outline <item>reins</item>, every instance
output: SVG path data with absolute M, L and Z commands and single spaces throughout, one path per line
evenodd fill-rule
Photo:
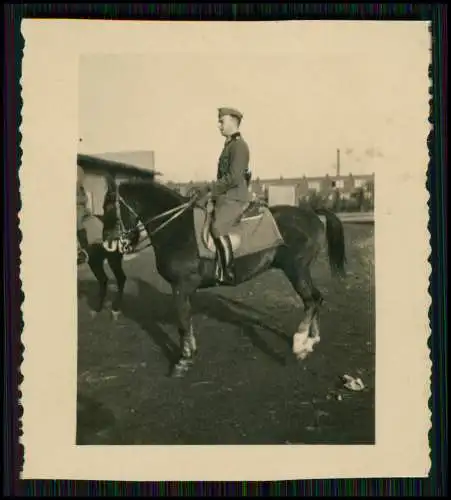
M 139 220 L 139 216 L 133 208 L 128 205 L 119 193 L 117 188 L 116 195 L 116 207 L 118 219 L 121 225 L 121 231 L 122 235 L 127 235 L 133 232 L 137 229 L 141 230 L 140 226 L 147 230 L 149 240 L 153 236 L 159 232 L 184 213 L 197 201 L 197 197 L 195 196 L 187 202 L 172 208 L 144 221 L 139 221 L 134 228 L 126 230 L 124 226 L 122 218 L 120 215 L 120 202 Z M 160 224 L 155 230 L 151 231 L 145 227 L 149 224 L 172 214 L 173 214 L 170 218 Z M 147 246 L 139 250 L 142 250 L 152 245 L 151 241 Z

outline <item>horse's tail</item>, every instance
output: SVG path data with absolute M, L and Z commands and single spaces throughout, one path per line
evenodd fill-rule
M 343 224 L 339 218 L 331 211 L 325 208 L 315 208 L 314 210 L 317 215 L 323 215 L 326 219 L 326 235 L 328 246 L 329 263 L 333 275 L 337 275 L 345 278 L 345 271 L 344 267 L 346 262 L 344 233 Z

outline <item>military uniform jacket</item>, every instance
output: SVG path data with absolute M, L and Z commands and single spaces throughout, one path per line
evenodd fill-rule
M 247 143 L 242 139 L 241 134 L 237 133 L 227 140 L 220 155 L 218 163 L 217 181 L 213 184 L 213 195 L 219 204 L 223 201 L 234 201 L 244 203 L 249 202 L 249 196 L 246 178 L 246 174 L 249 168 L 249 149 Z
M 88 200 L 86 192 L 83 186 L 77 183 L 76 201 L 77 205 L 77 229 L 83 229 L 83 221 L 89 213 L 87 208 L 87 204 Z

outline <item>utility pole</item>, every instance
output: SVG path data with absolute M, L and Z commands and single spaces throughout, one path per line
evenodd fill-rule
M 336 151 L 337 155 L 336 172 L 336 176 L 339 177 L 340 177 L 340 149 L 337 149 Z

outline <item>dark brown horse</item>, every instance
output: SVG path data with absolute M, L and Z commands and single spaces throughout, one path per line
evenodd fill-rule
M 181 355 L 172 372 L 174 376 L 183 376 L 192 364 L 197 349 L 196 338 L 192 323 L 191 299 L 196 290 L 212 287 L 216 285 L 214 260 L 200 257 L 195 232 L 194 213 L 194 201 L 157 182 L 133 182 L 123 182 L 118 189 L 121 202 L 121 217 L 129 218 L 131 213 L 140 220 L 145 227 L 154 250 L 157 272 L 171 285 L 181 336 Z M 235 262 L 237 280 L 236 285 L 249 280 L 271 268 L 282 270 L 304 303 L 305 313 L 293 337 L 293 353 L 299 359 L 303 359 L 313 350 L 313 346 L 320 340 L 319 315 L 323 297 L 312 281 L 310 267 L 317 257 L 324 241 L 324 231 L 327 239 L 329 262 L 333 274 L 344 276 L 345 250 L 343 225 L 336 215 L 325 209 L 314 210 L 309 207 L 275 206 L 270 209 L 284 242 L 282 245 L 237 258 Z M 319 216 L 326 216 L 326 231 Z

